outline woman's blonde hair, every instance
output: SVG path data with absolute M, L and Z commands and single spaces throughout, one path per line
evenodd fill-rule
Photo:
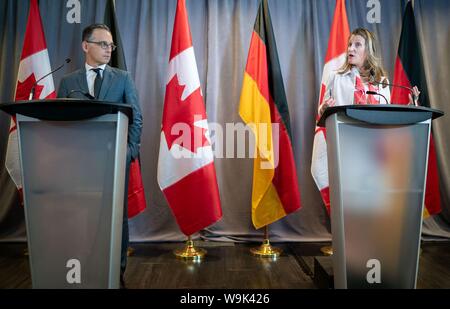
M 358 35 L 364 38 L 365 42 L 366 59 L 363 65 L 364 71 L 359 73 L 361 73 L 361 77 L 369 81 L 373 80 L 379 83 L 383 81 L 386 77 L 386 73 L 381 64 L 381 59 L 378 55 L 378 51 L 377 42 L 373 33 L 368 30 L 364 28 L 358 28 L 353 31 L 348 39 L 349 43 L 352 36 Z M 348 61 L 348 56 L 347 54 L 344 65 L 337 72 L 341 74 L 351 70 L 352 66 Z

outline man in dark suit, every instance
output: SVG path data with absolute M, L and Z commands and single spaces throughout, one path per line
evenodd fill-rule
M 136 89 L 133 80 L 128 72 L 106 65 L 110 60 L 111 54 L 115 49 L 111 33 L 108 27 L 103 24 L 93 24 L 83 30 L 82 41 L 82 48 L 85 54 L 85 66 L 82 68 L 66 76 L 61 80 L 58 92 L 58 97 L 84 98 L 91 97 L 103 101 L 123 103 L 131 105 L 133 112 L 133 119 L 132 123 L 128 128 L 127 159 L 125 196 L 123 217 L 121 255 L 121 285 L 124 285 L 124 276 L 127 260 L 127 250 L 129 241 L 127 207 L 127 198 L 129 173 L 129 169 L 131 161 L 138 157 L 140 145 L 140 139 L 142 127 L 142 118 Z

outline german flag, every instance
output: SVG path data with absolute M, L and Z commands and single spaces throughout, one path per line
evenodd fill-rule
M 115 9 L 115 0 L 107 0 L 105 8 L 104 19 L 104 24 L 108 26 L 110 30 L 113 37 L 114 42 L 117 47 L 115 51 L 111 53 L 111 57 L 109 65 L 126 71 L 127 69 L 125 57 L 119 29 Z
M 128 219 L 130 219 L 137 215 L 146 209 L 146 204 L 145 193 L 142 178 L 140 163 L 140 156 L 131 162 L 129 168 L 127 208 Z M 127 71 L 126 61 L 117 20 L 115 10 L 115 4 L 114 0 L 107 0 L 104 17 L 104 24 L 108 26 L 110 30 L 117 49 L 112 53 L 109 65 Z
M 411 0 L 407 4 L 403 17 L 402 28 L 399 44 L 398 53 L 395 64 L 393 84 L 409 87 L 417 86 L 420 91 L 419 103 L 421 106 L 430 107 L 429 94 L 427 86 L 423 63 L 423 59 L 418 37 Z M 424 217 L 441 212 L 439 181 L 438 171 L 434 141 L 430 135 L 430 143 L 426 185 Z M 408 95 L 410 94 L 408 90 L 398 87 L 392 87 L 391 99 L 392 103 L 401 104 L 408 104 L 409 100 Z
M 239 113 L 244 122 L 252 129 L 255 137 L 255 154 L 253 176 L 252 203 L 252 219 L 254 226 L 258 229 L 278 220 L 301 207 L 296 170 L 291 141 L 289 113 L 276 46 L 267 0 L 262 0 L 260 4 L 252 35 L 246 67 L 244 74 Z

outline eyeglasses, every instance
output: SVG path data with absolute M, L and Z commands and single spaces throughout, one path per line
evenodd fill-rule
M 113 44 L 115 43 L 112 43 L 108 44 L 107 42 L 103 41 L 98 41 L 100 42 L 86 40 L 86 42 L 95 44 L 99 45 L 102 49 L 107 50 L 110 46 L 113 52 L 117 47 L 117 46 Z

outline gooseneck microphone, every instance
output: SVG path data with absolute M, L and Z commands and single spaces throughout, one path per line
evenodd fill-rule
M 379 82 L 375 81 L 375 73 L 373 69 L 371 69 L 369 73 L 370 73 L 370 82 L 371 84 L 382 85 L 383 87 L 388 86 L 401 88 L 405 89 L 409 91 L 413 99 L 414 104 L 417 105 L 416 101 L 417 103 L 418 96 L 415 95 L 413 89 L 410 87 L 405 86 L 401 85 L 393 84 L 385 82 L 387 81 Z M 378 93 L 376 93 L 379 95 L 382 95 Z
M 35 95 L 35 88 L 39 82 L 48 76 L 57 71 L 61 69 L 66 63 L 70 63 L 71 61 L 71 59 L 70 58 L 66 58 L 64 63 L 62 64 L 58 67 L 47 74 L 43 76 L 35 82 L 32 86 L 29 96 L 29 100 L 33 100 Z
M 366 90 L 366 94 L 373 95 L 377 95 L 383 97 L 386 102 L 386 104 L 390 104 L 389 103 L 387 99 L 383 94 L 373 91 L 369 91 L 371 90 L 367 91 Z
M 67 95 L 66 97 L 68 98 L 72 98 L 70 97 L 75 93 L 79 93 L 85 97 L 91 100 L 95 99 L 95 97 L 91 95 L 91 94 L 87 92 L 83 92 L 82 90 L 71 90 Z

